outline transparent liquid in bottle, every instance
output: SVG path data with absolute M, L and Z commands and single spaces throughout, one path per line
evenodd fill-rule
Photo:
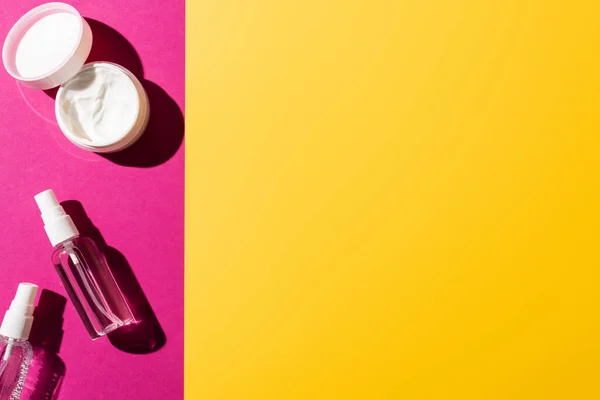
M 52 257 L 52 261 L 63 283 L 91 338 L 95 339 L 107 334 L 122 326 L 135 322 L 133 315 L 122 292 L 118 286 L 107 264 L 103 255 L 92 240 L 86 237 L 78 236 L 57 245 Z
M 13 340 L 0 335 L 0 399 L 5 400 L 19 400 L 25 380 L 32 358 L 32 346 L 25 340 Z M 6 357 L 7 350 L 10 354 Z

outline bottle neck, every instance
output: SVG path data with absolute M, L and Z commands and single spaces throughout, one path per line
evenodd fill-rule
M 1 337 L 3 341 L 8 343 L 9 342 L 13 344 L 16 344 L 28 342 L 28 340 L 26 339 L 18 339 L 0 335 L 0 339 Z
M 15 346 L 18 347 L 22 347 L 23 344 L 27 342 L 27 340 L 23 339 L 16 339 L 0 335 L 6 343 L 6 345 L 1 360 L 5 362 L 9 360 L 10 357 L 13 353 Z
M 54 244 L 54 248 L 61 248 L 73 246 L 73 241 L 81 237 L 80 233 L 76 235 L 71 237 L 55 245 Z

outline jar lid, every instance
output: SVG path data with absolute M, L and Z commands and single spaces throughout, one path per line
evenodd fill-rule
M 90 53 L 92 44 L 92 32 L 87 22 L 74 7 L 68 4 L 56 2 L 41 5 L 31 10 L 21 17 L 10 30 L 4 43 L 2 55 L 4 66 L 8 73 L 25 86 L 34 89 L 45 90 L 59 86 L 69 80 L 81 69 Z

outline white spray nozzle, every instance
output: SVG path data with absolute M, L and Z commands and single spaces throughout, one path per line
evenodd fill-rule
M 34 304 L 38 289 L 37 285 L 30 283 L 20 283 L 14 298 L 9 308 L 6 312 L 0 328 L 0 335 L 13 339 L 20 340 L 27 340 L 30 332 L 33 319 Z
M 42 216 L 50 214 L 58 214 L 65 213 L 52 190 L 46 190 L 34 196 L 34 198 L 42 214 Z
M 38 289 L 37 285 L 29 283 L 20 283 L 17 289 L 17 291 L 9 309 L 10 310 L 16 312 L 20 312 L 28 316 L 32 316 L 33 314 L 34 304 Z
M 51 243 L 53 247 L 64 241 L 79 235 L 78 231 L 69 215 L 63 209 L 52 190 L 46 190 L 34 196 L 34 198 L 41 212 L 41 215 L 45 225 L 44 226 Z

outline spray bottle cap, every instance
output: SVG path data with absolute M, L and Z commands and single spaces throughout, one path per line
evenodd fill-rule
M 33 320 L 34 304 L 38 289 L 37 285 L 30 283 L 20 283 L 10 307 L 6 312 L 0 328 L 0 335 L 17 340 L 27 340 L 29 336 Z
M 79 233 L 70 216 L 66 214 L 63 208 L 59 203 L 53 191 L 51 190 L 46 190 L 34 196 L 34 198 L 41 212 L 41 216 L 44 222 L 44 228 L 53 247 L 62 242 L 79 235 Z

